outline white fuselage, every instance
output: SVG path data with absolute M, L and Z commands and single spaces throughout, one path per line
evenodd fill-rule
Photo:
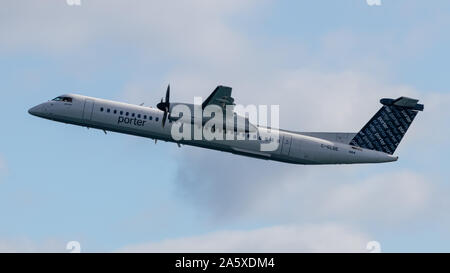
M 163 128 L 162 123 L 163 112 L 157 109 L 90 97 L 70 94 L 73 99 L 73 102 L 49 101 L 29 109 L 30 114 L 44 118 L 61 122 L 110 131 L 190 145 L 264 159 L 299 164 L 341 164 L 364 163 L 376 163 L 396 161 L 398 157 L 381 152 L 360 148 L 336 141 L 332 141 L 299 133 L 271 129 L 269 133 L 263 128 L 257 127 L 256 136 L 249 136 L 243 131 L 227 132 L 235 135 L 240 134 L 244 136 L 244 140 L 220 140 L 185 140 L 175 141 L 172 137 L 171 130 L 175 122 L 167 122 Z M 261 151 L 261 143 L 266 143 L 274 140 L 279 143 L 274 151 Z

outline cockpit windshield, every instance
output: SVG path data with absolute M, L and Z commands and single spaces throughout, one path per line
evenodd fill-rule
M 72 103 L 72 98 L 70 97 L 61 96 L 57 97 L 51 101 L 60 101 Z

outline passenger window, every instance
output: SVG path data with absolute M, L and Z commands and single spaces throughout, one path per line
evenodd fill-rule
M 155 121 L 158 122 L 159 118 L 157 117 L 155 117 Z
M 117 112 L 117 110 L 114 110 L 113 113 L 116 114 Z
M 147 119 L 147 116 L 145 115 L 142 117 L 145 119 Z
M 149 120 L 152 120 L 152 116 L 149 116 Z
M 133 112 L 131 116 L 134 117 L 135 116 L 135 112 L 134 114 Z
M 129 111 L 128 113 L 127 111 L 125 115 L 128 116 L 129 115 Z
M 110 113 L 110 109 L 108 107 L 107 112 L 108 113 Z
M 102 107 L 101 106 L 100 111 L 103 112 L 104 108 Z
M 120 111 L 120 115 L 123 115 L 123 111 Z
M 136 116 L 139 118 L 141 118 L 141 115 L 139 114 Z

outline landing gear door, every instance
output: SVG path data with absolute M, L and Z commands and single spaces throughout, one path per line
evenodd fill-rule
M 284 155 L 289 155 L 290 150 L 292 141 L 292 136 L 288 135 L 284 135 L 283 138 L 281 154 Z
M 93 109 L 94 105 L 94 101 L 90 99 L 86 99 L 85 102 L 83 112 L 83 119 L 87 120 L 91 120 L 92 116 Z

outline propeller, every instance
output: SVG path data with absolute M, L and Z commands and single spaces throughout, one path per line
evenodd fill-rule
M 164 127 L 168 115 L 170 119 L 170 111 L 169 113 L 170 105 L 170 83 L 167 88 L 165 97 L 165 101 L 164 102 L 162 97 L 161 100 L 161 102 L 157 104 L 157 108 L 162 111 L 164 112 L 163 118 L 162 121 L 162 127 Z

